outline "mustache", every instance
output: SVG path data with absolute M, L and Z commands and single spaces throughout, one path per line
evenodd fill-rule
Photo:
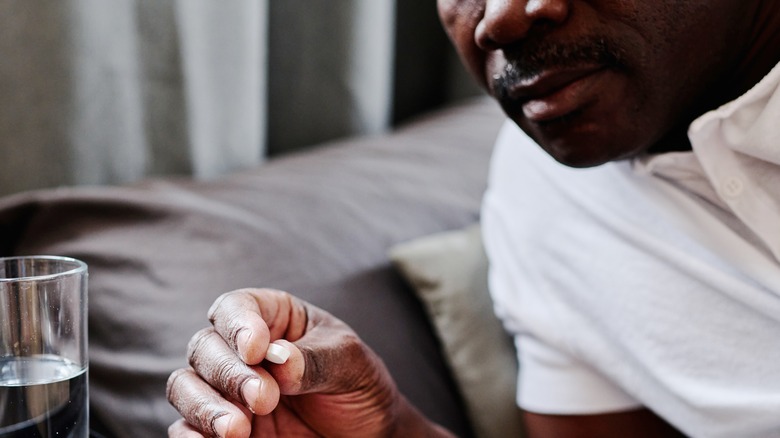
M 509 48 L 504 49 L 504 56 L 507 62 L 502 71 L 496 74 L 491 78 L 492 88 L 499 98 L 507 97 L 510 88 L 519 82 L 531 79 L 546 70 L 571 68 L 583 65 L 602 65 L 609 68 L 625 68 L 625 57 L 618 44 L 605 37 L 597 36 L 592 36 L 579 39 L 572 42 L 556 42 L 540 39 L 529 39 Z

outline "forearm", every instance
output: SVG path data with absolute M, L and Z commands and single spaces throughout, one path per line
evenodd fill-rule
M 528 432 L 528 436 L 532 438 L 552 438 L 564 436 L 574 438 L 583 438 L 596 436 L 608 438 L 629 436 L 637 438 L 680 438 L 685 436 L 651 411 L 646 409 L 640 409 L 622 412 L 588 415 L 548 415 L 524 412 L 524 421 Z

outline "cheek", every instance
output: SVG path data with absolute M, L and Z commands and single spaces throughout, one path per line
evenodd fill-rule
M 454 41 L 458 53 L 463 63 L 473 78 L 475 78 L 480 86 L 487 89 L 488 85 L 486 71 L 487 71 L 488 55 L 477 47 L 473 42 L 473 38 L 469 38 L 464 41 Z
M 485 68 L 486 54 L 475 44 L 474 32 L 482 16 L 484 9 L 484 2 L 468 0 L 438 0 L 438 7 L 440 19 L 447 33 L 463 63 L 481 85 L 485 86 Z

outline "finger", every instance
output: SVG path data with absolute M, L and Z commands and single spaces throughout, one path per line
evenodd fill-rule
M 295 341 L 305 333 L 308 319 L 304 303 L 285 292 L 268 289 L 241 289 L 222 295 L 210 308 L 208 315 L 216 331 L 225 338 L 228 343 L 247 364 L 254 365 L 260 363 L 264 358 L 269 342 L 283 338 Z
M 277 340 L 273 343 L 286 347 L 290 352 L 290 356 L 284 364 L 265 363 L 264 366 L 276 381 L 282 394 L 295 395 L 317 392 L 334 394 L 348 392 L 367 384 L 375 384 L 380 381 L 386 383 L 382 374 L 384 367 L 379 359 L 346 324 L 324 311 L 308 304 L 311 324 L 305 335 L 296 341 Z
M 260 315 L 267 326 L 269 339 L 280 345 L 286 346 L 290 351 L 290 357 L 285 363 L 280 365 L 264 362 L 263 366 L 274 377 L 282 394 L 292 395 L 316 392 L 345 392 L 350 391 L 367 382 L 375 383 L 383 378 L 379 375 L 384 368 L 381 362 L 347 325 L 325 311 L 283 292 L 266 289 L 243 289 L 223 295 L 211 308 L 209 314 L 215 330 L 228 340 L 239 337 L 231 334 L 246 330 L 250 324 L 243 324 Z M 268 347 L 268 343 L 253 336 L 256 352 L 255 360 L 261 361 Z
M 205 382 L 192 369 L 180 369 L 171 374 L 167 382 L 166 393 L 169 401 L 175 407 L 188 423 L 187 427 L 200 432 L 208 436 L 215 436 L 229 438 L 248 438 L 251 431 L 251 418 L 236 405 L 227 401 L 213 388 Z M 171 427 L 174 433 L 182 433 L 175 436 L 194 436 L 183 425 L 174 423 Z
M 268 326 L 262 317 L 262 313 L 256 300 L 244 289 L 223 294 L 216 300 L 209 310 L 207 315 L 215 329 L 238 354 L 245 363 L 255 365 L 261 362 L 263 358 L 262 354 L 270 341 L 270 334 Z
M 190 364 L 200 377 L 228 397 L 241 402 L 253 412 L 262 415 L 269 413 L 276 407 L 279 401 L 279 387 L 271 375 L 261 367 L 251 367 L 244 363 L 227 344 L 224 339 L 211 328 L 207 328 L 200 331 L 193 337 L 188 346 L 188 356 Z
M 203 434 L 200 433 L 186 422 L 184 419 L 180 419 L 175 422 L 169 426 L 168 431 L 168 438 L 205 438 Z

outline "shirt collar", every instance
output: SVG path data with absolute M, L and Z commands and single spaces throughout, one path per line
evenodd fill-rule
M 715 110 L 704 114 L 693 122 L 689 129 L 689 137 L 697 154 L 708 153 L 704 144 L 712 134 L 720 136 L 728 148 L 776 164 L 780 164 L 780 97 L 780 64 L 778 64 L 758 83 L 745 94 Z
M 739 98 L 701 116 L 690 125 L 688 133 L 693 151 L 681 153 L 677 152 L 639 157 L 632 163 L 638 172 L 663 178 L 693 193 L 730 212 L 750 229 L 780 261 L 780 234 L 777 230 L 780 222 L 780 63 L 775 68 L 750 90 Z

